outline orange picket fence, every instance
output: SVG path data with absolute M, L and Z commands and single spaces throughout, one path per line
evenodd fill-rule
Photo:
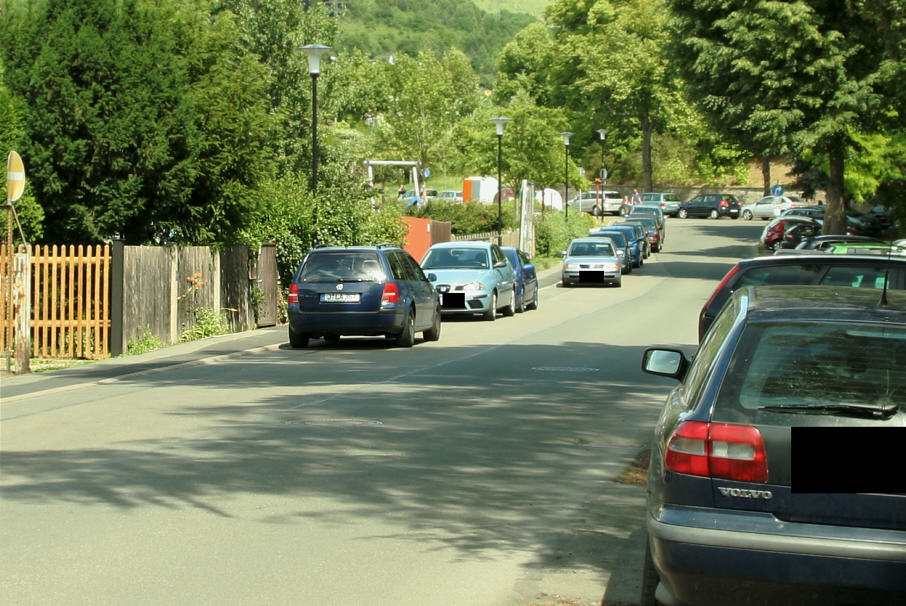
M 95 359 L 108 357 L 110 350 L 110 269 L 111 258 L 109 245 L 85 246 L 47 246 L 35 245 L 30 249 L 31 281 L 31 318 L 30 323 L 32 356 L 47 358 L 76 358 Z M 5 262 L 6 256 L 5 247 L 1 247 L 0 256 Z M 5 342 L 8 338 L 8 330 L 1 331 Z M 3 342 L 3 351 L 7 350 L 10 344 Z M 20 246 L 18 252 L 25 252 Z

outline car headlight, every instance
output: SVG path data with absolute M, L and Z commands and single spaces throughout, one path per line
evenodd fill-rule
M 609 264 L 604 264 L 603 267 L 605 271 L 618 271 L 621 267 L 619 263 L 611 263 Z
M 475 281 L 465 285 L 464 289 L 466 293 L 471 296 L 485 292 L 486 288 L 484 284 L 479 281 Z
M 567 270 L 574 270 L 579 269 L 579 264 L 577 263 L 568 263 L 564 264 L 564 269 Z

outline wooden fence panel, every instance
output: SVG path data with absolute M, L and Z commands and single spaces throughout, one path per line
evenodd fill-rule
M 30 324 L 33 356 L 42 357 L 63 357 L 97 359 L 109 356 L 110 307 L 109 303 L 110 257 L 109 246 L 36 246 L 32 249 L 32 301 L 32 316 Z

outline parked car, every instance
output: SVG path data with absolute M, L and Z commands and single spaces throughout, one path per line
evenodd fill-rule
M 623 232 L 618 230 L 607 230 L 603 227 L 598 230 L 593 230 L 589 233 L 589 237 L 606 237 L 612 239 L 618 252 L 621 263 L 621 270 L 623 274 L 631 273 L 633 268 L 632 251 L 627 235 Z
M 760 237 L 760 243 L 768 249 L 773 251 L 782 240 L 785 232 L 789 227 L 799 224 L 810 224 L 820 229 L 822 221 L 809 217 L 790 215 L 774 217 L 764 228 Z
M 661 245 L 665 243 L 667 221 L 666 220 L 666 216 L 660 207 L 647 205 L 635 205 L 630 213 L 629 218 L 646 215 L 654 218 L 659 230 L 660 239 L 659 241 Z
M 663 243 L 661 239 L 661 232 L 657 225 L 655 218 L 650 216 L 642 215 L 629 216 L 622 223 L 637 223 L 643 227 L 648 235 L 650 246 L 652 252 L 658 252 L 662 250 Z
M 621 261 L 613 241 L 605 237 L 584 237 L 573 239 L 570 243 L 568 249 L 563 252 L 562 286 L 571 286 L 579 284 L 610 285 L 620 287 L 622 274 Z
M 821 234 L 823 225 L 819 219 L 814 222 L 795 223 L 785 227 L 782 237 L 774 248 L 775 251 L 779 249 L 795 249 L 799 244 L 805 240 Z M 782 218 L 789 215 L 781 215 Z
M 516 306 L 516 279 L 513 267 L 497 244 L 474 241 L 453 241 L 434 244 L 427 251 L 421 262 L 421 267 L 440 294 L 442 313 L 446 315 L 468 315 L 481 314 L 485 320 L 494 321 L 499 310 L 506 316 L 513 316 Z
M 818 235 L 805 239 L 796 246 L 796 249 L 805 250 L 814 250 L 821 251 L 829 249 L 832 245 L 838 242 L 864 242 L 879 243 L 882 241 L 872 237 L 864 236 L 841 234 L 831 234 L 829 235 Z
M 635 225 L 614 224 L 599 228 L 598 232 L 606 235 L 610 235 L 615 232 L 619 232 L 623 234 L 628 241 L 630 257 L 630 261 L 632 268 L 640 268 L 644 265 L 645 236 L 640 227 Z
M 675 217 L 682 201 L 679 195 L 672 193 L 649 192 L 641 194 L 642 201 L 643 205 L 658 206 L 663 212 L 666 215 Z
M 696 217 L 706 217 L 714 219 L 726 216 L 736 219 L 739 215 L 740 203 L 735 195 L 723 193 L 709 193 L 697 195 L 687 202 L 680 204 L 677 214 L 679 218 Z
M 446 202 L 463 203 L 463 192 L 454 190 L 442 190 L 437 195 L 437 200 Z
M 420 196 L 416 195 L 416 190 L 412 189 L 406 190 L 402 195 L 397 198 L 398 201 L 407 203 L 407 206 L 420 205 L 433 200 L 437 198 L 438 192 L 434 189 L 426 188 L 420 190 Z
M 683 604 L 692 606 L 740 604 L 787 606 L 906 604 L 906 483 L 900 467 L 903 428 L 906 424 L 906 293 L 890 292 L 883 306 L 876 291 L 842 287 L 775 286 L 740 289 L 724 307 L 692 360 L 676 349 L 647 349 L 642 356 L 643 371 L 681 381 L 668 396 L 653 435 L 647 481 L 646 527 L 648 536 L 643 565 L 641 604 Z
M 595 215 L 610 214 L 619 214 L 620 206 L 622 199 L 617 191 L 599 191 L 591 190 L 581 192 L 576 196 L 570 199 L 567 203 L 570 209 Z
M 698 337 L 702 339 L 716 316 L 733 292 L 745 286 L 798 284 L 803 285 L 819 285 L 848 286 L 877 289 L 884 287 L 886 277 L 888 288 L 900 290 L 906 288 L 906 259 L 899 257 L 888 259 L 872 255 L 863 256 L 851 255 L 831 255 L 823 253 L 763 256 L 742 260 L 735 264 L 722 279 L 700 311 Z
M 440 298 L 418 264 L 406 251 L 396 247 L 372 247 L 342 247 L 319 248 L 309 251 L 298 268 L 289 287 L 288 302 L 288 333 L 292 348 L 306 348 L 311 338 L 323 337 L 327 342 L 336 342 L 344 335 L 384 336 L 395 339 L 399 346 L 412 347 L 416 333 L 421 331 L 426 342 L 439 340 L 441 321 Z
M 642 260 L 649 258 L 651 253 L 651 245 L 646 228 L 640 224 L 636 223 L 631 223 L 621 222 L 609 225 L 608 227 L 615 227 L 630 228 L 635 231 L 636 239 L 642 249 Z
M 740 216 L 745 220 L 752 220 L 753 218 L 770 219 L 777 217 L 785 210 L 793 208 L 793 201 L 786 197 L 782 196 L 767 196 L 760 199 L 755 202 L 743 205 L 740 209 Z
M 539 300 L 539 286 L 535 267 L 527 253 L 515 247 L 500 247 L 514 269 L 516 285 L 516 312 L 521 313 L 527 309 L 532 310 L 537 309 Z

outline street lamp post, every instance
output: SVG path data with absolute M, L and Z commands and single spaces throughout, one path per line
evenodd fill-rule
M 333 50 L 331 47 L 319 44 L 312 44 L 303 46 L 298 49 L 307 56 L 308 60 L 309 72 L 312 79 L 312 165 L 311 188 L 314 193 L 317 190 L 318 180 L 318 151 L 317 128 L 317 79 L 320 73 L 321 56 Z
M 607 130 L 603 128 L 597 131 L 599 135 L 601 144 L 601 163 L 600 176 L 602 184 L 606 184 L 606 180 L 608 175 L 604 164 L 605 158 L 605 147 Z
M 497 157 L 498 205 L 498 221 L 497 219 L 498 235 L 497 240 L 498 246 L 502 246 L 502 179 L 501 175 L 502 155 L 502 138 L 504 131 L 504 126 L 511 119 L 504 117 L 496 117 L 489 120 L 495 124 L 497 140 Z
M 568 224 L 568 205 L 567 201 L 568 193 L 568 173 L 569 151 L 570 137 L 575 133 L 567 131 L 565 131 L 560 133 L 563 140 L 565 152 L 564 195 L 564 199 L 565 217 Z

